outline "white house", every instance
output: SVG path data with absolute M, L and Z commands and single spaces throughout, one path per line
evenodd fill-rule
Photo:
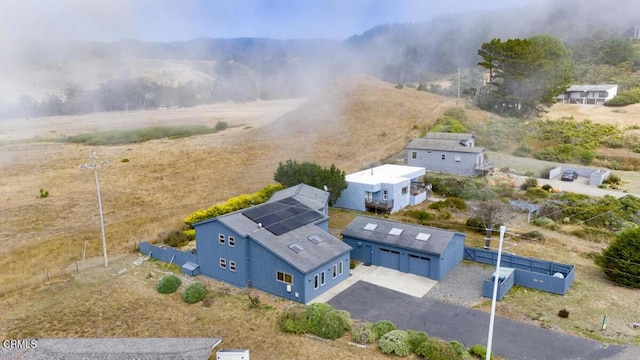
M 429 132 L 422 138 L 413 139 L 406 147 L 407 155 L 407 164 L 411 166 L 419 166 L 424 168 L 428 171 L 457 175 L 476 176 L 485 174 L 492 168 L 493 164 L 485 159 L 485 152 L 484 147 L 475 147 L 475 134 L 471 133 L 455 133 Z
M 618 84 L 606 84 L 604 85 L 573 85 L 568 88 L 565 93 L 559 96 L 559 98 L 563 103 L 578 104 L 587 104 L 602 105 L 606 101 L 611 99 L 617 95 L 618 88 Z
M 418 179 L 425 174 L 425 169 L 421 167 L 387 164 L 346 175 L 348 186 L 337 200 L 333 206 L 361 211 L 392 212 L 399 210 L 409 205 L 416 205 L 426 200 L 426 188 Z

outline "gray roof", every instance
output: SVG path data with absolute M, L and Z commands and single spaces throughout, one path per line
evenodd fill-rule
M 252 239 L 295 268 L 305 274 L 315 269 L 319 266 L 337 257 L 350 252 L 351 247 L 320 228 L 316 224 L 327 220 L 327 216 L 318 211 L 322 219 L 301 226 L 278 236 L 263 227 L 259 227 L 258 224 L 243 214 L 242 210 L 220 216 L 216 219 L 229 228 L 244 236 Z M 297 252 L 290 247 L 295 244 L 303 250 Z M 308 238 L 320 241 L 316 243 Z
M 462 145 L 457 141 L 446 140 L 430 139 L 422 138 L 418 138 L 413 140 L 407 145 L 407 149 L 426 150 L 448 151 L 450 152 L 473 153 L 484 153 L 484 147 L 471 147 Z
M 475 138 L 475 134 L 471 133 L 457 133 L 435 132 L 429 132 L 422 138 L 429 139 L 445 140 L 460 141 L 466 141 L 472 138 Z
M 66 339 L 27 339 L 27 344 L 32 340 L 35 347 L 29 348 L 25 347 L 13 349 L 0 348 L 0 359 L 40 360 L 62 359 L 69 360 L 102 359 L 106 360 L 137 359 L 141 360 L 164 359 L 205 360 L 209 358 L 213 348 L 221 342 L 221 338 L 70 338 Z
M 443 252 L 456 234 L 466 235 L 461 233 L 430 227 L 400 222 L 383 219 L 375 217 L 363 216 L 356 216 L 352 222 L 348 225 L 342 233 L 343 236 L 399 247 L 406 249 L 419 251 L 439 255 Z M 417 238 L 420 233 L 425 235 L 429 235 L 428 240 L 418 240 Z M 393 235 L 389 233 L 392 229 L 398 229 L 403 231 L 398 235 Z M 375 229 L 371 230 L 364 229 L 369 224 L 376 224 Z
M 607 91 L 617 87 L 619 85 L 615 84 L 604 84 L 602 85 L 573 85 L 569 87 L 566 91 L 569 92 L 578 92 L 599 91 Z
M 269 201 L 270 202 L 277 201 L 285 198 L 292 197 L 313 209 L 322 211 L 328 203 L 329 193 L 311 186 L 301 183 L 301 184 L 281 190 L 273 194 Z

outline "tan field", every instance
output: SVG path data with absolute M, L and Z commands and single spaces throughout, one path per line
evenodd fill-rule
M 157 239 L 158 235 L 181 227 L 182 219 L 194 210 L 205 208 L 235 195 L 257 191 L 271 182 L 278 163 L 289 159 L 312 161 L 324 166 L 334 165 L 348 173 L 400 153 L 408 141 L 430 125 L 448 108 L 455 106 L 455 100 L 407 88 L 398 91 L 393 85 L 367 77 L 339 84 L 310 99 L 279 100 L 205 106 L 193 108 L 31 119 L 0 122 L 0 145 L 0 161 L 0 306 L 5 309 L 0 316 L 0 338 L 45 337 L 112 337 L 125 336 L 158 337 L 181 336 L 223 337 L 223 347 L 250 348 L 255 358 L 385 359 L 375 348 L 363 349 L 347 345 L 348 337 L 331 344 L 279 332 L 275 320 L 279 311 L 290 303 L 260 292 L 263 309 L 248 309 L 248 297 L 239 290 L 204 278 L 212 292 L 204 304 L 186 305 L 176 296 L 159 295 L 154 286 L 165 268 L 155 263 L 131 264 L 137 258 L 133 250 L 136 242 Z M 536 321 L 568 332 L 619 342 L 640 342 L 640 338 L 627 324 L 640 319 L 640 305 L 636 290 L 619 288 L 606 281 L 588 257 L 604 246 L 551 232 L 544 244 L 521 244 L 525 254 L 578 265 L 576 282 L 567 296 L 520 292 L 500 304 L 499 313 L 526 321 Z M 93 147 L 52 142 L 32 142 L 27 139 L 47 139 L 94 131 L 160 125 L 213 125 L 226 120 L 230 128 L 218 133 L 172 140 L 166 139 L 137 144 Z M 99 168 L 110 268 L 102 268 L 100 234 L 93 170 L 79 169 L 94 149 L 110 165 Z M 607 108 L 576 108 L 576 120 L 579 113 L 592 119 L 632 124 L 640 110 L 637 105 L 619 113 Z M 573 309 L 571 323 L 560 323 L 555 313 L 563 307 Z M 562 106 L 552 108 L 547 117 L 565 117 L 573 109 Z M 465 106 L 471 121 L 482 121 L 488 114 Z M 603 314 L 610 315 L 609 332 L 596 333 Z M 349 221 L 340 214 L 330 225 L 337 228 Z M 40 188 L 48 190 L 50 197 L 38 198 Z M 82 260 L 85 243 L 87 260 Z

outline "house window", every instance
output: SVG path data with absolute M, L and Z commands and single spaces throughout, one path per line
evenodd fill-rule
M 323 286 L 326 284 L 326 276 L 325 271 L 323 271 L 320 273 L 320 277 L 321 281 L 320 285 Z
M 343 273 L 343 262 L 339 262 L 338 265 L 338 275 L 342 275 Z
M 444 154 L 442 154 L 441 157 L 442 160 L 445 160 L 446 159 L 446 155 Z
M 383 190 L 382 199 L 383 201 L 387 201 L 388 197 L 388 192 L 387 190 Z
M 219 261 L 220 268 L 225 269 L 226 269 L 226 259 L 222 258 L 220 258 Z
M 277 281 L 282 282 L 288 284 L 292 284 L 292 275 L 290 274 L 278 271 L 277 272 Z
M 219 244 L 225 245 L 223 244 L 225 244 L 225 235 L 223 234 L 219 234 Z
M 372 201 L 373 199 L 373 193 L 368 191 L 366 191 L 365 194 L 365 199 L 369 201 Z
M 319 286 L 319 275 L 317 274 L 315 275 L 314 276 L 314 290 L 318 288 Z
M 606 91 L 602 91 L 604 92 L 599 92 L 599 95 L 597 95 L 601 98 L 606 98 L 608 94 Z
M 455 162 L 461 162 L 461 155 L 455 155 L 454 158 Z
M 406 187 L 403 187 L 401 191 L 402 193 L 402 195 L 406 195 L 408 192 L 408 187 L 404 186 Z
M 230 247 L 234 247 L 235 245 L 235 237 L 231 236 L 229 236 L 228 239 L 228 244 Z
M 416 159 L 417 157 L 417 153 L 416 151 L 412 151 L 411 157 L 412 159 Z
M 236 272 L 236 262 L 234 261 L 230 261 L 229 264 L 229 270 L 233 272 Z
M 336 278 L 337 276 L 337 264 L 334 264 L 332 267 L 332 278 Z

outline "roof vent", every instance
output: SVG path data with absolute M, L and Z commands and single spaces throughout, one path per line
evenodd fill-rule
M 419 240 L 424 241 L 428 241 L 431 235 L 432 234 L 428 234 L 420 232 L 420 233 L 417 234 L 416 239 Z
M 296 253 L 300 253 L 300 252 L 304 251 L 304 248 L 303 248 L 297 244 L 293 244 L 289 245 L 289 248 Z
M 403 231 L 403 229 L 396 228 L 392 228 L 389 232 L 390 236 L 391 235 L 399 236 Z
M 378 225 L 373 223 L 366 223 L 368 224 L 364 226 L 364 230 L 373 231 L 377 228 Z

